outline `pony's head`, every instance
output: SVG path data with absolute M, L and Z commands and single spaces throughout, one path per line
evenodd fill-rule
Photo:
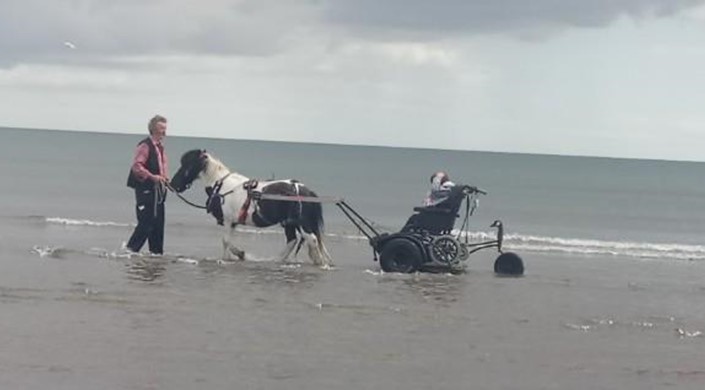
M 183 154 L 180 161 L 181 165 L 176 173 L 170 181 L 171 186 L 179 193 L 185 191 L 199 176 L 205 169 L 207 165 L 208 156 L 205 150 L 195 149 Z

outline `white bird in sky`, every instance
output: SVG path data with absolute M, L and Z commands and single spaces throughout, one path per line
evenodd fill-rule
M 70 49 L 76 49 L 76 45 L 69 41 L 65 41 L 63 44 Z

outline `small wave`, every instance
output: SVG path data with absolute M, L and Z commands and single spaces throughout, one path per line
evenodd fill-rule
M 504 234 L 503 248 L 509 251 L 518 251 L 544 253 L 558 253 L 571 255 L 583 255 L 629 257 L 647 259 L 705 260 L 705 246 L 674 243 L 661 243 L 586 239 L 576 238 L 567 238 L 518 234 Z M 494 232 L 469 232 L 461 234 L 461 242 L 466 235 L 469 242 L 474 243 L 495 240 L 496 236 Z M 366 237 L 360 235 L 338 234 L 326 234 L 339 239 L 360 240 L 366 240 Z M 457 236 L 458 231 L 452 233 Z
M 359 234 L 341 233 L 326 233 L 325 235 L 326 237 L 330 237 L 336 239 L 346 240 L 359 241 L 368 241 L 367 237 L 364 236 Z
M 30 252 L 37 254 L 42 258 L 46 257 L 53 258 L 62 258 L 66 254 L 70 252 L 70 250 L 58 246 L 56 247 L 34 245 Z
M 174 261 L 181 263 L 183 263 L 191 265 L 198 265 L 200 264 L 200 260 L 188 257 L 179 257 Z
M 54 224 L 60 224 L 70 226 L 82 226 L 105 227 L 127 227 L 134 226 L 133 224 L 108 221 L 95 221 L 84 219 L 75 219 L 56 217 L 48 217 L 44 219 L 47 223 Z
M 675 329 L 676 335 L 680 338 L 690 338 L 701 337 L 705 336 L 705 334 L 701 331 L 695 330 L 697 331 L 688 331 L 682 328 L 677 328 Z
M 687 330 L 684 326 L 680 325 L 673 328 L 678 322 L 674 317 L 655 317 L 651 319 L 625 320 L 623 321 L 610 318 L 596 318 L 588 319 L 575 323 L 563 323 L 565 328 L 572 330 L 584 332 L 603 331 L 611 329 L 632 329 L 640 331 L 653 331 L 664 330 L 669 328 L 674 330 L 676 336 L 681 339 L 690 338 L 701 338 L 705 337 L 705 333 L 700 330 Z
M 705 260 L 705 246 L 674 243 L 660 243 L 604 240 L 534 236 L 535 235 L 507 234 L 504 241 L 504 245 L 507 249 L 521 251 L 548 252 L 582 255 L 598 255 L 621 256 L 650 259 Z
M 531 235 L 516 233 L 506 233 L 504 237 L 503 247 L 507 250 L 514 251 L 545 253 L 557 253 L 571 255 L 586 255 L 627 257 L 649 259 L 705 260 L 705 246 L 675 243 L 662 243 L 571 238 Z M 97 221 L 86 219 L 76 219 L 57 217 L 42 217 L 46 223 L 71 226 L 106 227 L 131 227 L 135 224 L 108 221 Z M 257 235 L 282 235 L 283 231 L 279 228 L 261 229 L 250 227 L 238 227 L 238 233 Z M 324 235 L 334 240 L 367 241 L 366 237 L 360 234 L 351 233 L 347 232 L 329 232 Z M 466 236 L 470 242 L 481 242 L 495 239 L 495 231 L 467 232 L 461 235 Z M 41 217 L 31 215 L 32 219 Z M 111 257 L 118 257 L 111 253 Z M 452 234 L 458 234 L 457 230 Z

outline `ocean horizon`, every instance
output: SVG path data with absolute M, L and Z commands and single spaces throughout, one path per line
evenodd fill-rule
M 530 152 L 526 152 L 503 150 L 492 150 L 470 149 L 437 148 L 414 146 L 403 146 L 357 143 L 344 143 L 313 141 L 295 140 L 281 140 L 250 138 L 229 138 L 179 134 L 177 135 L 168 134 L 167 137 L 193 138 L 194 139 L 232 141 L 267 142 L 289 144 L 306 144 L 326 146 L 351 146 L 376 148 L 402 149 L 439 151 L 448 152 L 466 152 L 500 154 L 511 154 L 533 156 L 562 157 L 594 158 L 599 159 L 624 160 L 633 160 L 694 163 L 705 162 L 705 160 L 671 159 L 663 158 L 635 157 L 612 156 L 606 155 L 570 154 Z M 50 129 L 27 127 L 0 126 L 0 131 L 5 130 L 18 130 L 37 131 L 98 134 L 111 135 L 142 135 L 147 136 L 147 132 L 108 131 L 92 130 L 58 129 Z

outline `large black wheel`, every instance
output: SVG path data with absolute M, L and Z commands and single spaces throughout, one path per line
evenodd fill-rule
M 417 271 L 423 261 L 423 256 L 421 251 L 417 245 L 408 239 L 400 238 L 395 238 L 386 243 L 383 247 L 380 256 L 380 266 L 384 272 L 411 273 Z
M 514 253 L 510 252 L 506 252 L 497 257 L 494 264 L 494 270 L 496 274 L 503 275 L 509 275 L 516 276 L 523 275 L 524 271 L 524 266 L 523 261 L 520 256 Z

